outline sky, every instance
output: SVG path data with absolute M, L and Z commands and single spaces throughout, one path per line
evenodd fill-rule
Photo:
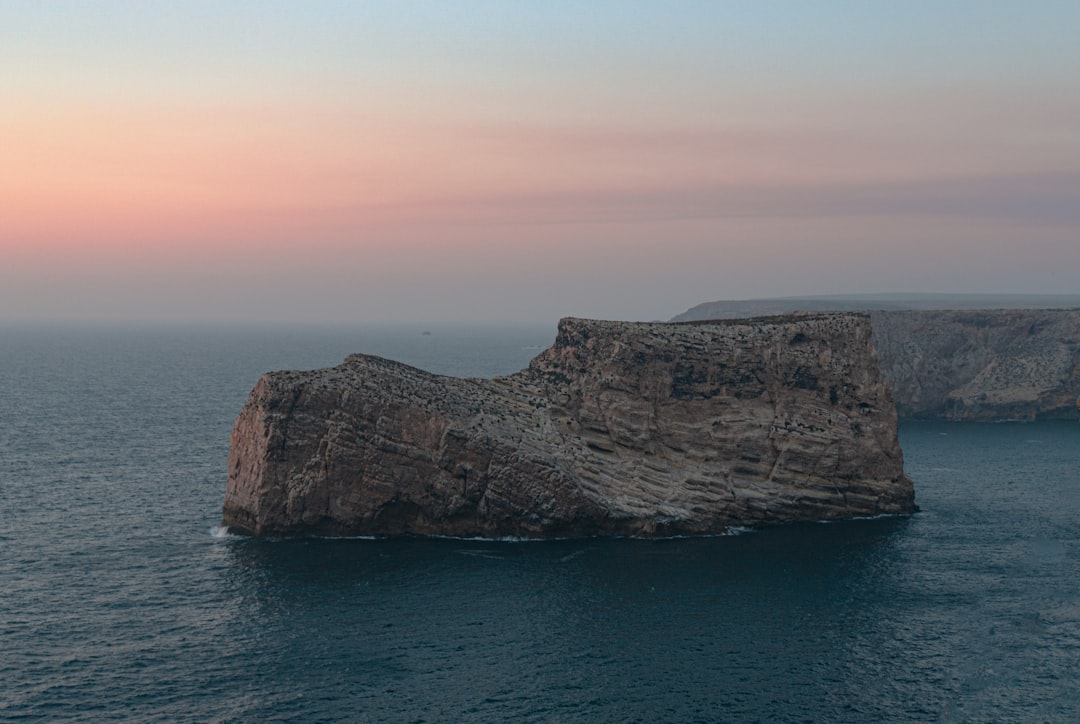
M 698 303 L 718 299 L 883 292 L 1079 293 L 1080 272 L 1080 2 L 923 1 L 602 1 L 396 2 L 240 0 L 157 2 L 106 0 L 0 0 L 0 321 L 344 323 L 552 322 L 562 316 L 664 320 Z

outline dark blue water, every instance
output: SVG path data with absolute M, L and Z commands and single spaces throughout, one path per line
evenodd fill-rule
M 669 541 L 603 540 L 519 543 L 471 541 L 261 540 L 213 537 L 223 495 L 229 429 L 250 388 L 263 370 L 332 365 L 354 350 L 383 354 L 443 373 L 486 375 L 517 369 L 554 337 L 554 329 L 412 329 L 344 330 L 0 330 L 0 719 L 464 721 L 1080 721 L 1080 424 L 904 425 L 901 439 L 923 512 L 913 517 L 810 525 L 719 538 Z

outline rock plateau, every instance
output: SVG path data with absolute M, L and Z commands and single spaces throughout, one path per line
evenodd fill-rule
M 914 511 L 913 485 L 903 472 L 895 408 L 874 356 L 870 318 L 862 314 L 833 314 L 693 324 L 627 323 L 564 319 L 554 344 L 519 373 L 492 379 L 462 379 L 439 376 L 381 358 L 354 354 L 332 370 L 269 373 L 261 377 L 235 423 L 229 459 L 223 522 L 233 530 L 252 534 L 409 535 L 561 537 L 600 535 L 714 534 L 731 528 Z

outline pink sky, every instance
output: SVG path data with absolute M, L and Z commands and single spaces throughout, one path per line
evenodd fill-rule
M 636 16 L 599 2 L 589 17 L 523 4 L 518 11 L 440 18 L 438 5 L 389 6 L 368 14 L 328 2 L 290 16 L 285 5 L 237 3 L 222 18 L 196 5 L 181 17 L 117 1 L 93 17 L 74 5 L 59 19 L 32 4 L 0 14 L 0 90 L 6 100 L 0 119 L 0 320 L 283 321 L 552 321 L 562 315 L 663 319 L 699 302 L 718 298 L 889 291 L 1075 293 L 1080 257 L 1080 68 L 1077 50 L 1053 19 L 1010 15 L 1007 4 L 975 23 L 945 23 L 931 5 L 912 4 L 907 27 L 847 14 L 839 6 L 813 18 L 725 14 L 696 5 L 683 17 Z

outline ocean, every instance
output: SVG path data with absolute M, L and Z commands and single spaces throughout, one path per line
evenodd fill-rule
M 440 373 L 483 377 L 517 370 L 554 338 L 554 327 L 181 328 L 27 327 L 0 327 L 0 720 L 493 722 L 497 721 L 652 722 L 1080 721 L 1080 423 L 902 424 L 901 440 L 921 511 L 915 516 L 805 525 L 700 539 L 551 541 L 256 539 L 224 535 L 219 528 L 230 427 L 260 373 L 275 369 L 331 366 L 353 351 L 380 354 Z

